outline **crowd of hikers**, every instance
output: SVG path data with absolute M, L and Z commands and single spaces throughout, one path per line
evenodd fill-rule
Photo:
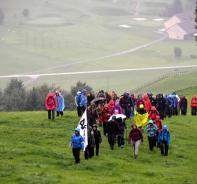
M 102 90 L 96 95 L 90 92 L 88 94 L 85 88 L 81 91 L 78 91 L 75 97 L 75 102 L 77 109 L 77 114 L 80 118 L 87 109 L 88 131 L 88 145 L 85 149 L 84 154 L 85 159 L 91 158 L 99 155 L 99 150 L 102 139 L 101 133 L 99 127 L 103 127 L 103 135 L 107 137 L 110 148 L 113 150 L 116 142 L 119 148 L 124 148 L 125 141 L 124 137 L 126 129 L 126 143 L 133 145 L 134 151 L 134 158 L 137 158 L 139 146 L 143 140 L 143 132 L 146 130 L 149 144 L 149 150 L 152 151 L 154 147 L 159 148 L 162 156 L 167 156 L 170 142 L 170 133 L 167 125 L 162 125 L 162 121 L 166 118 L 171 118 L 171 116 L 183 115 L 187 115 L 188 103 L 186 96 L 182 95 L 178 95 L 175 93 L 166 95 L 162 94 L 158 94 L 154 97 L 152 93 L 145 93 L 144 95 L 140 94 L 136 95 L 125 92 L 119 97 L 114 91 L 110 92 L 105 92 Z M 57 89 L 55 95 L 51 92 L 47 95 L 45 103 L 48 113 L 48 118 L 51 119 L 51 111 L 52 113 L 52 121 L 54 118 L 54 114 L 56 109 L 57 116 L 62 115 L 63 117 L 64 100 Z M 80 134 L 79 128 L 75 128 L 75 132 L 71 137 L 69 147 L 72 147 L 76 163 L 80 163 L 80 150 L 84 150 L 83 138 Z M 191 115 L 197 115 L 197 97 L 195 94 L 191 100 L 190 106 L 191 108 Z M 132 124 L 132 128 L 127 136 L 127 131 L 126 120 L 133 117 L 135 122 Z M 49 98 L 53 98 L 52 102 L 50 102 Z

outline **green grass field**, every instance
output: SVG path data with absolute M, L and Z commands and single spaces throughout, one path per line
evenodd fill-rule
M 149 152 L 146 133 L 144 131 L 144 141 L 140 146 L 138 158 L 135 160 L 133 157 L 133 151 L 132 147 L 128 145 L 121 149 L 116 146 L 114 150 L 110 150 L 106 137 L 102 136 L 103 140 L 100 150 L 100 156 L 85 160 L 81 152 L 81 163 L 76 165 L 70 149 L 68 149 L 69 139 L 78 123 L 79 119 L 74 112 L 66 111 L 64 117 L 56 118 L 56 122 L 47 121 L 47 112 L 0 112 L 0 174 L 0 179 L 2 184 L 12 183 L 29 184 L 52 184 L 56 183 L 60 184 L 85 183 L 134 183 L 138 184 L 145 183 L 185 184 L 190 183 L 197 183 L 197 179 L 196 172 L 197 168 L 196 149 L 196 131 L 197 127 L 196 122 L 196 117 L 190 115 L 189 108 L 187 116 L 178 116 L 163 120 L 163 125 L 167 124 L 171 133 L 171 143 L 168 157 L 161 157 L 158 149 L 154 148 L 153 152 Z M 133 119 L 126 121 L 129 132 Z

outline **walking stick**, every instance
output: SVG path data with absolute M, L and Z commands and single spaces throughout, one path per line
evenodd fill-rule
M 127 146 L 127 128 L 126 130 L 126 148 Z

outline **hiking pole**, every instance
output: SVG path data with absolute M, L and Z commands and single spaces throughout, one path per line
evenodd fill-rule
M 127 128 L 126 131 L 126 140 L 125 138 L 126 142 L 126 148 L 127 146 Z

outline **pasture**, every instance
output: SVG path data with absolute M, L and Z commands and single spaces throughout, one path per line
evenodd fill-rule
M 164 36 L 155 32 L 163 27 L 164 22 L 168 18 L 159 16 L 159 11 L 161 12 L 165 2 L 144 0 L 141 4 L 140 9 L 140 14 L 135 17 L 135 9 L 136 4 L 127 0 L 114 2 L 101 0 L 93 1 L 89 0 L 82 4 L 80 0 L 54 1 L 56 0 L 40 1 L 36 0 L 32 2 L 28 2 L 23 0 L 12 1 L 0 1 L 0 7 L 5 8 L 5 18 L 4 23 L 0 28 L 0 44 L 1 66 L 0 71 L 1 75 L 23 74 L 24 73 L 34 74 L 68 72 L 117 69 L 155 67 L 167 66 L 192 65 L 196 64 L 196 59 L 191 59 L 189 56 L 196 53 L 196 46 L 194 40 L 186 41 L 165 40 L 154 45 L 132 52 L 115 56 L 112 55 L 145 45 Z M 45 77 L 40 77 L 27 87 L 31 87 L 45 83 L 58 85 L 67 90 L 78 81 L 86 82 L 97 91 L 100 89 L 109 90 L 116 90 L 118 87 L 118 93 L 129 90 L 149 81 L 164 74 L 173 72 L 171 70 L 159 70 L 155 72 L 151 71 L 141 72 L 123 72 L 94 74 L 72 75 Z M 176 46 L 180 46 L 183 52 L 183 57 L 179 60 L 175 60 L 173 50 Z M 21 11 L 27 7 L 30 13 L 28 17 L 23 17 Z M 8 79 L 0 78 L 1 88 L 5 87 Z M 118 26 L 123 24 L 132 26 L 130 28 L 125 28 Z M 144 18 L 147 20 L 139 21 L 135 18 Z M 157 18 L 164 19 L 161 21 L 153 21 Z M 21 78 L 24 82 L 28 80 L 27 78 Z M 185 71 L 190 71 L 186 68 Z
M 64 117 L 57 117 L 55 122 L 47 121 L 47 112 L 0 112 L 0 147 L 0 179 L 2 184 L 12 183 L 31 184 L 51 184 L 58 183 L 58 184 L 86 183 L 91 181 L 91 183 L 148 183 L 169 183 L 176 184 L 197 183 L 197 179 L 196 172 L 197 168 L 196 161 L 196 130 L 197 128 L 195 116 L 191 116 L 188 109 L 188 116 L 173 116 L 162 121 L 163 125 L 167 124 L 171 133 L 171 143 L 168 157 L 161 157 L 159 149 L 155 148 L 153 152 L 148 151 L 148 143 L 146 133 L 143 133 L 144 141 L 140 146 L 138 158 L 136 159 L 133 158 L 133 149 L 129 144 L 122 149 L 116 146 L 114 150 L 110 150 L 106 137 L 102 136 L 103 140 L 100 149 L 100 155 L 89 160 L 85 160 L 81 152 L 81 164 L 74 164 L 74 159 L 72 155 L 71 149 L 68 149 L 69 139 L 78 123 L 79 119 L 74 112 L 66 111 Z M 127 121 L 128 132 L 130 131 L 133 118 Z M 100 132 L 103 134 L 102 127 Z

